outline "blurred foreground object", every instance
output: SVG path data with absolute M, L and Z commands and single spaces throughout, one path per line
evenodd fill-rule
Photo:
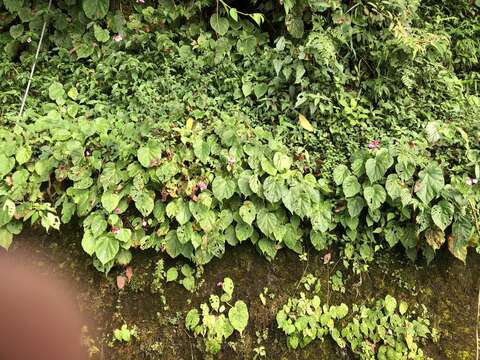
M 65 284 L 58 280 L 39 274 L 39 271 L 17 255 L 5 254 L 0 254 L 0 359 L 5 360 L 83 360 L 87 358 L 81 346 L 81 334 L 82 320 L 77 310 L 74 299 L 67 294 L 71 293 Z

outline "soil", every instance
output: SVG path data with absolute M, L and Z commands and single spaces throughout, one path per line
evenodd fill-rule
M 447 251 L 440 252 L 432 264 L 412 264 L 397 250 L 387 251 L 371 265 L 369 271 L 360 276 L 352 274 L 341 266 L 341 259 L 333 252 L 330 264 L 324 265 L 322 254 L 312 252 L 304 262 L 293 252 L 281 251 L 273 262 L 268 262 L 249 245 L 242 245 L 227 249 L 222 259 L 216 259 L 204 267 L 195 292 L 191 293 L 177 282 L 163 283 L 163 294 L 151 292 L 151 286 L 156 262 L 164 257 L 165 268 L 186 263 L 181 259 L 174 261 L 159 253 L 144 251 L 135 253 L 131 265 L 134 274 L 121 291 L 117 286 L 116 277 L 125 274 L 125 268 L 115 267 L 106 275 L 98 272 L 92 265 L 91 259 L 80 247 L 81 231 L 78 227 L 70 226 L 57 233 L 46 234 L 40 231 L 30 229 L 17 236 L 10 251 L 11 256 L 28 256 L 43 276 L 57 276 L 70 282 L 80 311 L 85 318 L 84 341 L 93 359 L 207 359 L 202 340 L 187 332 L 184 323 L 185 314 L 193 307 L 207 301 L 210 294 L 222 292 L 217 285 L 226 275 L 235 282 L 234 299 L 242 299 L 247 303 L 250 315 L 249 325 L 242 335 L 234 334 L 214 359 L 253 359 L 255 347 L 264 346 L 269 359 L 355 359 L 347 350 L 340 349 L 330 340 L 316 341 L 301 350 L 289 350 L 286 345 L 286 338 L 276 327 L 275 314 L 290 296 L 297 295 L 301 288 L 299 281 L 305 273 L 313 273 L 322 280 L 322 301 L 336 304 L 341 303 L 372 304 L 375 300 L 390 294 L 400 300 L 404 300 L 421 311 L 423 303 L 429 313 L 433 326 L 440 331 L 440 339 L 437 343 L 429 342 L 423 345 L 424 350 L 432 359 L 475 359 L 478 290 L 480 275 L 480 254 L 470 253 L 466 265 L 449 255 Z M 139 336 L 128 343 L 113 341 L 113 330 L 124 324 L 136 328 Z M 342 270 L 345 281 L 345 293 L 333 291 L 327 279 L 337 270 Z M 266 305 L 263 305 L 259 295 L 266 292 Z M 162 294 L 165 298 L 166 306 L 162 300 Z

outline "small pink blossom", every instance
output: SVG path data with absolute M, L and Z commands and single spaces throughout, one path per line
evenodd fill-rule
M 145 0 L 136 0 L 137 3 L 144 4 L 145 2 Z
M 380 145 L 380 141 L 378 140 L 373 140 L 368 144 L 368 148 L 371 149 L 378 149 Z
M 114 210 L 115 214 L 120 214 L 121 213 L 121 209 L 118 207 L 117 206 Z
M 117 34 L 113 36 L 113 40 L 118 43 L 119 42 L 123 40 L 123 38 L 121 34 Z
M 149 226 L 148 225 L 146 220 L 143 220 L 142 222 L 142 226 L 145 227 Z
M 236 161 L 235 158 L 231 157 L 229 158 L 228 159 L 228 164 L 231 165 L 235 164 Z
M 112 227 L 111 232 L 116 235 L 117 234 L 119 234 L 120 230 L 120 228 L 116 227 Z
M 474 178 L 470 178 L 466 179 L 466 184 L 470 186 L 476 185 L 478 183 L 478 179 Z
M 223 287 L 223 282 L 219 282 L 215 285 L 218 287 Z
M 201 181 L 199 183 L 198 181 L 198 185 L 197 183 L 199 189 L 202 191 L 206 190 L 207 188 L 207 184 L 205 182 Z

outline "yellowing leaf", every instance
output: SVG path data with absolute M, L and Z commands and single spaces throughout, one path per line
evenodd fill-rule
M 186 123 L 186 127 L 188 130 L 192 130 L 193 126 L 193 117 L 192 119 L 191 117 L 187 119 Z
M 315 130 L 311 123 L 310 123 L 304 115 L 300 114 L 299 115 L 299 122 L 300 126 L 301 126 L 306 130 L 310 132 L 314 132 Z

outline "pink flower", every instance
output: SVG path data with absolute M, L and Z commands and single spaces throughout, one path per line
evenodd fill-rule
M 374 140 L 372 141 L 368 144 L 368 148 L 371 149 L 378 149 L 380 145 L 380 141 L 378 140 Z
M 137 3 L 144 4 L 145 2 L 145 0 L 136 0 Z
M 120 228 L 116 227 L 112 227 L 111 232 L 116 235 L 117 234 L 120 232 Z
M 114 210 L 115 214 L 120 214 L 121 213 L 121 209 L 118 207 L 117 206 Z
M 123 40 L 123 38 L 121 34 L 117 34 L 113 36 L 113 40 L 118 43 L 119 42 Z
M 198 185 L 197 183 L 199 189 L 202 191 L 206 190 L 207 188 L 207 184 L 205 182 L 201 181 L 199 183 L 198 181 Z
M 470 186 L 475 185 L 478 183 L 478 179 L 474 178 L 470 178 L 466 179 L 466 184 Z
M 229 158 L 228 159 L 228 164 L 231 165 L 235 164 L 236 161 L 235 158 L 231 157 Z
M 218 287 L 223 287 L 223 282 L 219 282 L 215 285 Z
M 142 226 L 145 227 L 149 226 L 148 225 L 146 220 L 143 220 L 142 222 Z

